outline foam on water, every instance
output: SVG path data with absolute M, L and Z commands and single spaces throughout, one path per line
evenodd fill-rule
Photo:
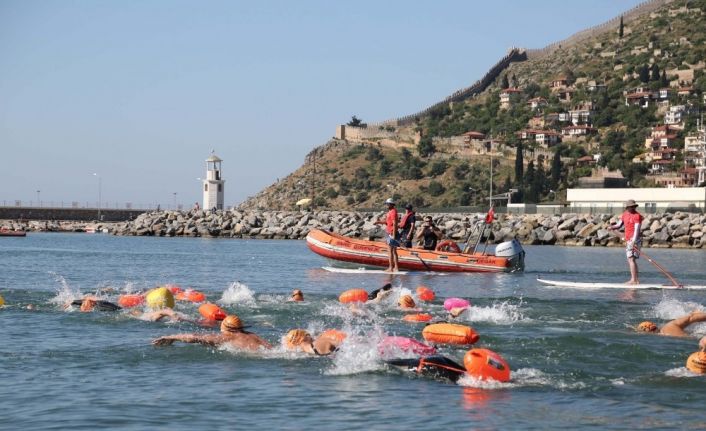
M 59 286 L 56 290 L 56 295 L 48 301 L 54 304 L 62 306 L 82 296 L 81 292 L 78 288 L 74 288 L 70 286 L 64 277 L 54 272 L 48 273 L 52 276 L 59 285 Z
M 221 299 L 217 301 L 219 304 L 226 305 L 238 304 L 251 306 L 256 304 L 254 295 L 247 285 L 238 281 L 236 281 L 231 283 L 229 287 L 223 292 Z
M 502 302 L 495 302 L 491 305 L 486 307 L 471 306 L 457 318 L 458 321 L 479 322 L 486 322 L 498 324 L 508 325 L 525 319 L 521 311 L 522 303 L 516 304 L 512 304 L 507 300 Z
M 703 375 L 692 372 L 685 367 L 678 367 L 665 371 L 665 376 L 684 378 L 703 377 Z
M 500 382 L 493 380 L 483 380 L 467 375 L 462 376 L 457 383 L 461 386 L 472 387 L 484 389 L 508 389 L 520 387 L 535 386 L 544 386 L 551 387 L 563 390 L 570 389 L 579 389 L 584 388 L 587 384 L 580 382 L 568 383 L 556 377 L 547 374 L 537 369 L 531 368 L 523 368 L 511 372 L 511 382 Z
M 696 302 L 684 301 L 668 298 L 664 298 L 649 311 L 653 312 L 655 317 L 665 320 L 670 320 L 678 318 L 688 314 L 694 311 L 706 312 L 706 307 L 703 305 Z M 699 336 L 702 335 L 706 335 L 706 322 L 700 322 L 691 325 L 686 328 L 686 332 Z
M 380 370 L 384 368 L 377 346 L 381 341 L 384 335 L 383 329 L 378 327 L 373 330 L 365 334 L 354 334 L 350 333 L 333 358 L 333 363 L 330 369 L 325 370 L 325 374 L 330 375 L 348 375 Z

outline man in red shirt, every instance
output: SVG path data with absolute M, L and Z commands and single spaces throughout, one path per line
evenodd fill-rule
M 626 253 L 631 275 L 631 279 L 625 284 L 639 284 L 637 260 L 640 254 L 641 240 L 641 225 L 643 217 L 636 209 L 638 205 L 634 200 L 630 199 L 625 204 L 626 211 L 622 214 L 618 222 L 614 225 L 609 226 L 610 230 L 620 229 L 623 225 L 625 228 Z
M 398 261 L 397 248 L 400 244 L 396 238 L 398 226 L 398 214 L 393 199 L 389 198 L 384 202 L 388 207 L 388 211 L 385 219 L 376 220 L 375 224 L 382 224 L 386 225 L 386 241 L 389 251 L 389 265 L 386 271 L 391 272 L 398 272 Z

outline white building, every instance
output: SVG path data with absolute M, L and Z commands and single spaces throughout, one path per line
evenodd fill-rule
M 212 153 L 210 157 L 206 159 L 207 167 L 206 177 L 202 180 L 203 186 L 203 210 L 209 210 L 214 208 L 219 209 L 224 209 L 224 181 L 222 178 L 221 164 L 222 160 L 214 154 Z
M 668 207 L 679 208 L 685 208 L 694 207 L 704 210 L 706 206 L 706 187 L 685 187 L 683 188 L 601 188 L 567 189 L 567 200 L 569 207 L 579 213 L 584 212 L 603 212 L 622 213 L 624 202 L 633 198 L 639 205 L 638 210 L 645 212 L 664 212 Z
M 669 125 L 673 125 L 681 123 L 684 115 L 685 115 L 686 107 L 683 105 L 677 105 L 675 106 L 671 106 L 665 114 L 665 124 Z

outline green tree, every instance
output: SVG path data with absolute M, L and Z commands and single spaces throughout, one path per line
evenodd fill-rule
M 438 196 L 442 195 L 445 191 L 445 189 L 443 185 L 439 182 L 435 181 L 432 180 L 429 184 L 428 188 L 427 189 L 428 193 L 433 196 Z
M 622 39 L 624 35 L 624 28 L 623 17 L 622 14 L 620 18 L 619 29 L 619 38 L 621 38 Z
M 445 173 L 448 167 L 448 164 L 443 160 L 439 160 L 434 162 L 431 166 L 429 174 L 430 176 L 435 177 L 441 175 Z
M 642 65 L 639 71 L 639 78 L 641 82 L 646 83 L 649 81 L 649 69 L 647 65 Z
M 666 75 L 666 70 L 662 70 L 661 76 L 660 79 L 660 86 L 663 87 L 667 87 L 669 84 L 669 82 Z
M 536 176 L 534 161 L 533 160 L 528 163 L 527 169 L 524 176 L 524 184 L 528 185 L 524 195 L 527 203 L 537 203 L 539 195 L 536 186 L 535 178 Z
M 555 151 L 554 156 L 552 161 L 551 174 L 551 183 L 552 189 L 557 189 L 561 181 L 562 166 L 560 149 L 558 146 Z
M 660 71 L 659 67 L 656 62 L 655 64 L 653 64 L 651 72 L 651 76 L 650 80 L 653 81 L 659 81 L 660 79 Z
M 524 172 L 523 155 L 523 146 L 522 141 L 518 141 L 516 146 L 515 169 L 515 184 L 518 188 L 522 188 Z
M 509 87 L 509 83 L 507 74 L 504 74 L 502 78 L 501 84 L 501 88 L 504 89 L 510 88 Z
M 362 121 L 354 115 L 353 115 L 351 119 L 346 125 L 354 127 L 365 127 L 365 125 Z
M 419 143 L 417 147 L 418 152 L 421 157 L 428 157 L 433 154 L 437 150 L 433 144 L 431 136 L 426 136 L 421 138 Z

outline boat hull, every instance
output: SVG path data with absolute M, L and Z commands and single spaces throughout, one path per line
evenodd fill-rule
M 524 252 L 512 257 L 500 257 L 492 255 L 474 254 L 434 251 L 413 248 L 407 249 L 398 248 L 399 269 L 420 271 L 457 272 L 509 272 L 520 271 L 524 269 Z M 388 246 L 384 243 L 345 237 L 344 236 L 315 229 L 307 235 L 307 245 L 315 253 L 327 258 L 332 261 L 371 267 L 388 267 Z
M 14 231 L 6 230 L 4 231 L 0 231 L 0 236 L 5 237 L 24 237 L 26 236 L 26 232 L 22 231 Z

